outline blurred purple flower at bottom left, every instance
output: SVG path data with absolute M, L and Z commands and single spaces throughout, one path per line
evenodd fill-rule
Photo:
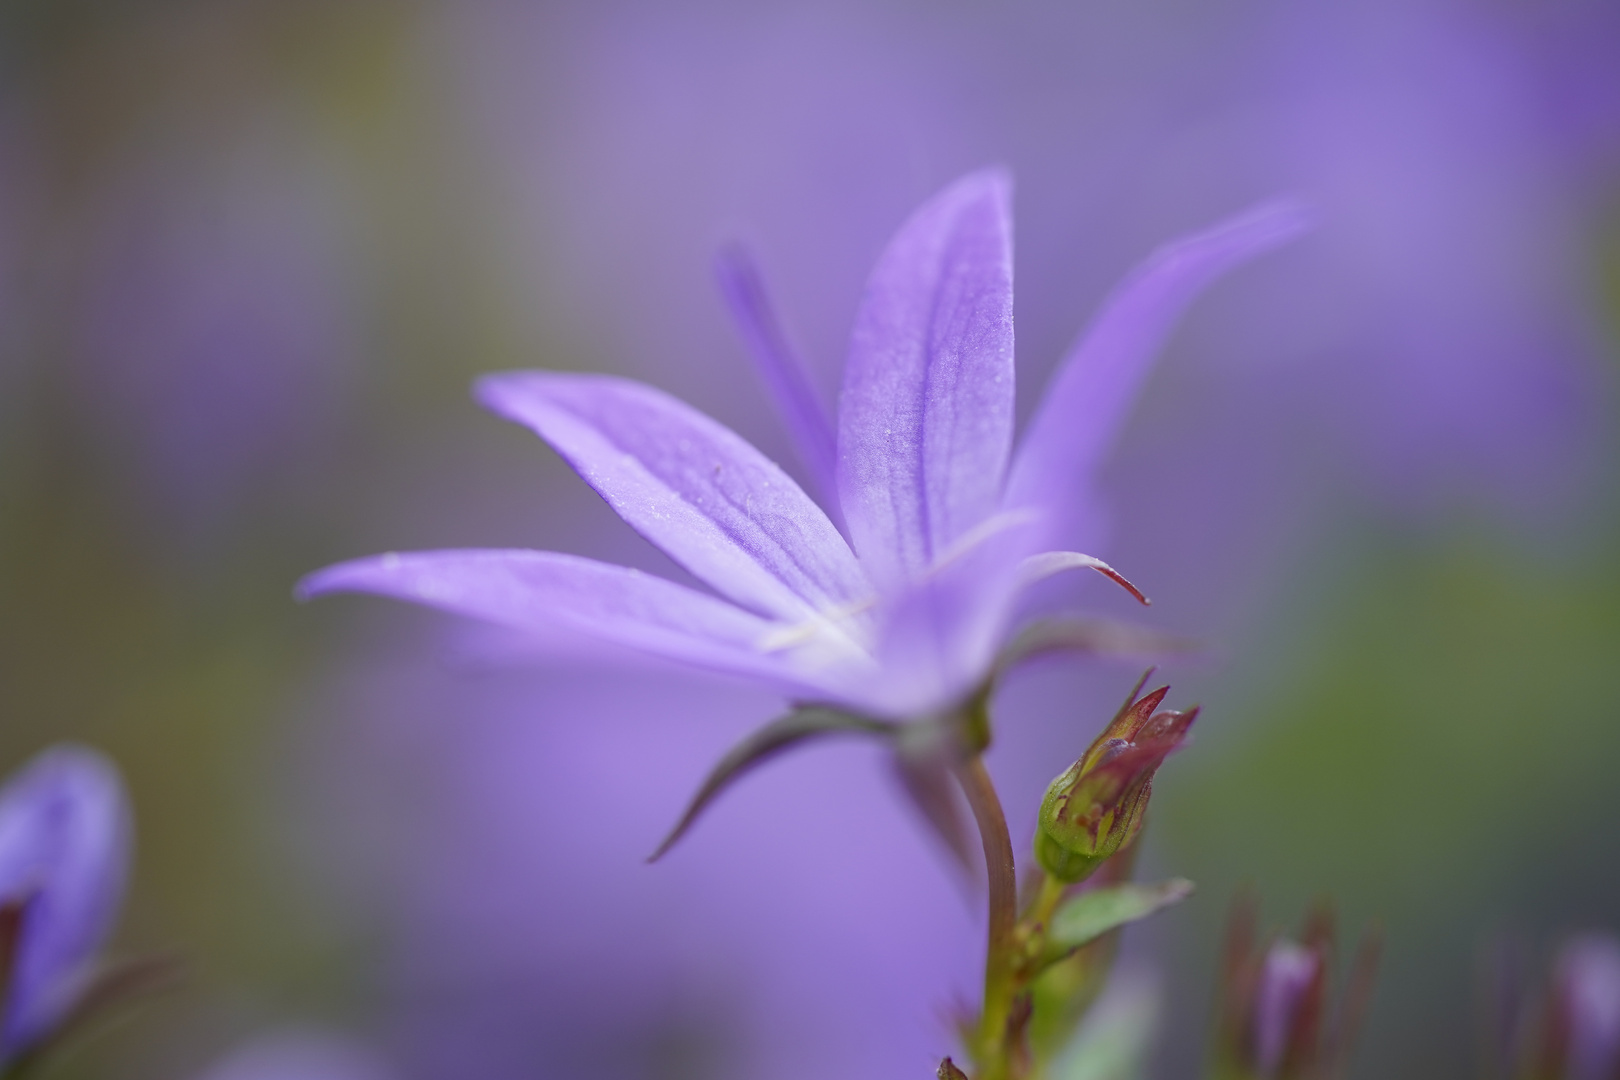
M 0 1036 L 0 1063 L 9 1062 L 47 1038 L 69 1016 L 94 976 L 96 956 L 113 926 L 127 878 L 131 841 L 130 812 L 117 770 L 102 754 L 84 747 L 65 745 L 46 750 L 0 788 L 0 908 L 22 908 Z
M 368 1050 L 351 1040 L 331 1035 L 289 1031 L 259 1038 L 239 1048 L 200 1075 L 196 1080 L 391 1080 L 393 1074 Z

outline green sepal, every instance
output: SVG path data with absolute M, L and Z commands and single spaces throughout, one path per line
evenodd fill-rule
M 892 739 L 901 725 L 860 716 L 826 706 L 806 705 L 799 707 L 751 733 L 733 747 L 710 772 L 671 831 L 646 861 L 656 862 L 681 839 L 704 810 L 730 785 L 747 772 L 785 750 L 813 738 L 841 734 L 866 735 Z
M 1095 941 L 1107 933 L 1147 917 L 1186 898 L 1195 887 L 1188 879 L 1174 878 L 1157 884 L 1127 883 L 1090 890 L 1064 903 L 1054 914 L 1046 931 L 1047 951 L 1045 963 L 1050 964 Z
M 1037 828 L 1034 843 L 1036 857 L 1039 864 L 1049 875 L 1066 884 L 1076 884 L 1084 880 L 1104 862 L 1111 853 L 1089 855 L 1066 848 L 1044 829 Z

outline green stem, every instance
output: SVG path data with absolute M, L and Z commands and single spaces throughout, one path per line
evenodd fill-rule
M 1052 917 L 1063 898 L 1067 889 L 1067 884 L 1048 873 L 1043 872 L 1041 889 L 1030 909 L 1026 919 L 1030 923 L 1049 930 Z
M 1005 1068 L 1006 1053 L 1005 1038 L 1015 990 L 1014 941 L 1017 915 L 1016 874 L 1013 850 L 1003 808 L 981 757 L 975 756 L 957 767 L 956 775 L 971 808 L 980 833 L 988 877 L 989 914 L 983 1007 L 977 1039 L 982 1076 L 996 1075 Z

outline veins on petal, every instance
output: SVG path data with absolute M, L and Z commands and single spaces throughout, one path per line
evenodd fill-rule
M 1040 512 L 1032 508 L 1021 508 L 999 512 L 990 516 L 966 532 L 944 550 L 928 568 L 925 577 L 937 574 L 992 539 L 1017 528 L 1032 524 L 1040 520 Z
M 858 654 L 863 661 L 873 662 L 870 627 L 860 617 L 874 608 L 879 600 L 877 594 L 871 594 L 861 599 L 821 609 L 808 618 L 796 622 L 777 624 L 759 639 L 757 646 L 762 652 L 777 652 L 797 647 L 822 637 L 840 646 L 843 651 Z

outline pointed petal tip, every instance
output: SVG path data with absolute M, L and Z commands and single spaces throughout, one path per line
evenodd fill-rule
M 999 219 L 1010 223 L 1013 180 L 1012 172 L 1004 166 L 992 164 L 964 174 L 937 189 L 914 209 L 899 233 L 904 236 L 910 227 L 925 221 L 941 222 L 956 218 L 976 204 L 989 203 Z
M 1057 505 L 1054 539 L 1082 523 L 1074 516 L 1089 505 L 1089 498 L 1074 499 L 1078 479 L 1085 486 L 1115 438 L 1156 354 L 1188 306 L 1209 286 L 1234 268 L 1296 239 L 1315 227 L 1319 215 L 1308 200 L 1287 195 L 1264 201 L 1207 228 L 1162 245 L 1124 279 L 1051 379 L 1012 464 L 1002 504 L 1008 508 Z
M 355 591 L 358 587 L 355 572 L 372 563 L 391 558 L 397 559 L 398 555 L 390 554 L 336 563 L 307 574 L 296 583 L 293 589 L 293 596 L 296 602 L 305 603 L 336 592 Z
M 471 396 L 477 404 L 500 417 L 526 425 L 537 400 L 551 402 L 554 395 L 565 395 L 570 391 L 595 384 L 606 387 L 625 385 L 645 386 L 632 380 L 613 375 L 589 372 L 560 371 L 536 368 L 532 369 L 513 369 L 486 373 L 475 378 L 471 387 Z
M 810 470 L 823 496 L 832 497 L 836 494 L 836 439 L 832 418 L 814 388 L 801 355 L 790 343 L 767 289 L 763 272 L 750 247 L 733 239 L 720 245 L 713 258 L 713 275 L 722 298 L 803 464 Z
M 122 819 L 130 817 L 120 770 L 114 760 L 101 750 L 84 743 L 68 741 L 51 745 L 36 755 L 23 771 L 31 775 L 50 777 L 59 785 L 64 785 L 77 794 L 80 801 L 94 801 Z
M 989 194 L 1002 197 L 1010 196 L 1014 183 L 1013 175 L 1009 166 L 1001 163 L 992 163 L 965 174 L 953 183 L 953 187 L 969 188 Z
M 775 330 L 774 324 L 768 326 L 763 316 L 775 316 L 766 299 L 763 276 L 751 246 L 735 238 L 727 238 L 718 244 L 712 257 L 711 270 L 722 297 L 735 316 L 740 312 L 752 320 L 746 331 Z
M 1218 222 L 1207 229 L 1172 242 L 1160 249 L 1167 254 L 1218 245 L 1236 244 L 1239 248 L 1232 253 L 1239 260 L 1256 255 L 1294 240 L 1318 227 L 1320 216 L 1314 204 L 1299 196 L 1283 195 L 1263 201 Z
M 1187 276 L 1187 284 L 1199 289 L 1239 265 L 1295 241 L 1315 229 L 1320 224 L 1320 217 L 1313 203 L 1299 197 L 1285 195 L 1263 201 L 1217 222 L 1201 231 L 1181 236 L 1162 245 L 1127 279 L 1127 283 L 1166 274 Z
M 499 386 L 507 381 L 518 372 L 514 371 L 485 372 L 474 378 L 470 386 L 470 395 L 475 402 L 487 408 L 491 407 L 490 400 L 492 394 L 496 393 Z
M 994 205 L 1001 216 L 1009 218 L 1014 185 L 1013 174 L 1007 166 L 997 164 L 983 167 L 961 176 L 943 188 L 924 205 L 935 206 L 946 203 L 967 204 L 980 201 L 988 201 Z
M 515 369 L 504 371 L 486 373 L 475 378 L 471 387 L 471 395 L 476 404 L 505 419 L 519 419 L 514 414 L 514 396 L 517 392 L 526 390 L 531 392 L 549 376 L 555 373 L 534 369 Z
M 335 563 L 309 573 L 295 584 L 293 594 L 297 602 L 304 603 L 338 593 L 368 593 L 388 594 L 391 578 L 424 556 L 429 558 L 438 553 L 430 552 L 404 553 L 389 551 Z
M 320 580 L 323 571 L 316 571 L 298 580 L 292 588 L 292 596 L 294 601 L 301 604 L 309 602 L 322 594 Z
M 712 263 L 713 271 L 724 287 L 733 282 L 758 280 L 758 264 L 751 246 L 734 236 L 723 240 L 716 246 Z

